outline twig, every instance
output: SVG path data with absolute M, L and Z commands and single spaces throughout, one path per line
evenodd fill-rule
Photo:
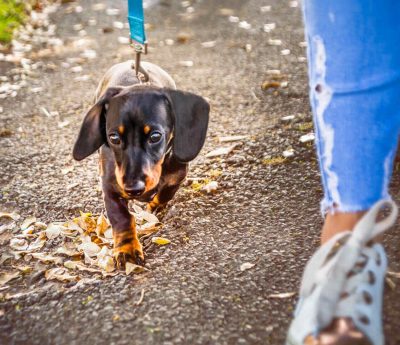
M 393 280 L 388 277 L 386 277 L 385 280 L 387 284 L 391 290 L 395 290 L 396 286 L 396 285 L 393 281 Z
M 42 107 L 40 108 L 43 113 L 48 117 L 53 117 L 51 115 L 45 107 Z
M 145 290 L 143 288 L 141 291 L 141 295 L 139 299 L 135 304 L 137 306 L 141 304 L 144 298 L 144 294 Z

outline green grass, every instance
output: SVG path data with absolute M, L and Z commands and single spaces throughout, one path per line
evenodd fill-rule
M 11 0 L 0 0 L 0 43 L 7 44 L 11 41 L 13 36 L 13 32 L 17 27 L 23 23 L 26 16 L 26 4 L 29 1 Z

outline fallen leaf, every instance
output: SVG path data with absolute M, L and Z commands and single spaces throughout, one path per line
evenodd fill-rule
M 223 16 L 230 16 L 234 14 L 234 10 L 230 8 L 220 8 L 219 10 L 219 14 Z
M 212 181 L 202 187 L 201 190 L 205 191 L 207 193 L 212 193 L 216 191 L 218 187 L 218 182 L 216 181 Z
M 25 219 L 21 225 L 21 230 L 25 230 L 31 225 L 36 222 L 36 217 L 29 217 Z
M 43 229 L 43 230 L 47 228 L 47 225 L 45 223 L 41 222 L 35 222 L 34 225 L 35 228 L 39 229 Z
M 121 44 L 128 44 L 130 43 L 130 39 L 127 37 L 123 36 L 119 36 L 118 38 L 118 42 Z
M 300 137 L 300 142 L 304 143 L 308 142 L 313 141 L 315 140 L 315 136 L 314 133 L 310 133 L 306 134 Z
M 171 241 L 165 238 L 161 237 L 153 237 L 152 239 L 152 243 L 154 243 L 158 245 L 166 245 L 171 243 Z
M 13 230 L 15 228 L 16 224 L 14 221 L 11 222 L 7 224 L 4 224 L 0 226 L 0 234 L 1 234 L 7 231 L 8 230 Z
M 106 14 L 110 16 L 115 16 L 119 14 L 120 12 L 120 10 L 116 8 L 107 8 L 106 10 Z
M 115 270 L 115 266 L 113 257 L 111 255 L 111 250 L 109 250 L 105 245 L 98 254 L 98 256 L 97 265 L 101 268 L 107 272 L 111 272 Z
M 73 291 L 81 287 L 82 286 L 89 284 L 96 283 L 94 282 L 99 282 L 99 279 L 97 278 L 82 278 L 73 286 L 69 289 L 67 290 L 69 291 Z
M 109 224 L 107 220 L 104 216 L 103 214 L 99 214 L 101 215 L 97 218 L 96 233 L 99 236 L 103 236 L 104 233 L 110 225 Z
M 232 136 L 218 137 L 220 143 L 225 142 L 240 141 L 248 138 L 248 136 L 246 135 L 235 135 L 237 136 Z
M 78 261 L 77 263 L 77 261 L 73 261 L 69 260 L 64 262 L 64 267 L 69 268 L 67 269 L 71 269 L 73 270 L 77 268 Z
M 32 267 L 28 266 L 16 266 L 14 267 L 23 273 L 23 274 L 27 274 L 31 272 L 32 272 Z
M 287 150 L 283 151 L 282 155 L 284 156 L 282 157 L 288 158 L 294 156 L 294 150 L 292 149 Z
M 15 212 L 10 213 L 6 212 L 0 212 L 0 218 L 11 218 L 13 220 L 17 221 L 19 220 L 21 216 Z
M 263 28 L 264 32 L 270 33 L 268 32 L 270 32 L 276 28 L 276 24 L 274 23 L 266 23 L 268 24 L 264 24 Z
M 98 266 L 107 272 L 113 272 L 115 269 L 114 259 L 110 256 L 105 256 L 103 257 L 98 259 Z
M 67 247 L 67 244 L 63 245 L 65 246 L 59 247 L 57 248 L 56 252 L 57 254 L 61 254 L 72 257 L 75 256 L 82 254 L 74 247 L 76 246 Z
M 6 252 L 2 254 L 0 258 L 0 266 L 9 259 L 13 259 L 14 257 L 14 255 L 10 253 Z
M 93 4 L 92 7 L 93 11 L 100 11 L 105 9 L 106 7 L 107 6 L 103 3 L 95 3 L 97 4 Z
M 31 242 L 26 250 L 28 252 L 34 251 L 42 248 L 45 244 L 45 240 L 44 240 L 39 237 L 35 240 L 36 241 Z
M 269 298 L 273 298 L 282 299 L 289 298 L 295 295 L 297 293 L 295 292 L 285 292 L 287 293 L 283 293 L 271 294 L 266 297 Z
M 22 237 L 20 238 L 28 237 L 32 237 L 33 234 L 35 230 L 35 228 L 34 224 L 30 225 L 29 227 L 22 231 L 22 234 L 18 235 L 15 236 L 17 237 Z
M 61 257 L 57 257 L 49 254 L 43 253 L 31 253 L 27 255 L 29 255 L 38 260 L 45 263 L 51 263 L 60 264 L 64 261 L 63 260 Z
M 107 239 L 113 239 L 112 228 L 107 229 L 104 233 L 104 237 Z
M 282 123 L 283 122 L 287 122 L 293 120 L 295 117 L 295 115 L 288 115 L 286 116 L 281 118 Z
M 210 158 L 228 154 L 234 150 L 234 148 L 238 145 L 237 143 L 227 147 L 221 147 L 214 150 L 213 150 L 205 155 L 206 158 Z
M 62 128 L 66 127 L 71 123 L 67 120 L 61 122 L 60 121 L 57 125 L 58 128 Z
M 194 64 L 194 62 L 190 60 L 181 60 L 183 61 L 179 61 L 179 65 L 185 67 L 192 67 Z
M 245 263 L 241 264 L 240 269 L 242 272 L 249 269 L 253 268 L 256 265 L 248 262 Z
M 126 275 L 130 275 L 131 273 L 136 274 L 144 272 L 146 269 L 145 267 L 128 262 L 127 261 L 126 266 L 125 264 L 126 270 L 125 271 Z
M 207 178 L 195 178 L 197 179 L 193 179 L 191 184 L 190 186 L 192 190 L 196 191 L 196 192 L 201 190 L 204 186 L 211 182 L 211 180 Z
M 65 175 L 73 171 L 74 170 L 74 166 L 68 166 L 70 167 L 63 168 L 61 171 L 62 174 Z
M 279 39 L 270 39 L 272 38 L 268 39 L 268 44 L 274 46 L 278 46 L 282 45 L 282 41 Z
M 147 222 L 152 223 L 159 223 L 159 221 L 156 215 L 153 214 L 146 211 L 142 211 L 139 215 L 141 218 Z
M 213 169 L 209 171 L 208 174 L 210 177 L 215 178 L 216 178 L 222 175 L 223 173 L 223 171 L 218 169 Z
M 177 35 L 177 37 L 176 41 L 179 43 L 184 44 L 188 42 L 191 38 L 191 35 L 187 33 L 182 32 Z
M 400 278 L 400 272 L 396 272 L 389 271 L 388 270 L 387 275 L 395 278 Z
M 80 250 L 84 252 L 84 254 L 88 255 L 89 257 L 93 257 L 97 255 L 97 253 L 99 253 L 101 249 L 98 245 L 92 242 L 85 242 L 78 246 L 78 250 Z
M 265 158 L 262 163 L 266 165 L 274 165 L 281 164 L 285 162 L 286 162 L 286 158 L 282 157 L 275 157 L 271 158 Z
M 239 17 L 235 16 L 229 16 L 228 18 L 229 22 L 234 23 L 238 23 L 240 21 Z
M 78 261 L 74 261 L 71 260 L 64 262 L 64 267 L 68 268 L 69 269 L 75 270 L 77 269 L 81 271 L 86 271 L 92 273 L 101 273 L 101 270 L 90 267 L 89 267 Z
M 57 224 L 51 223 L 51 225 L 50 223 L 45 231 L 46 235 L 46 237 L 50 240 L 58 237 L 65 228 L 62 226 Z
M 77 276 L 73 275 L 70 275 L 66 268 L 58 267 L 45 271 L 45 276 L 47 280 L 58 280 L 62 282 L 66 282 L 73 281 L 77 279 Z
M 85 253 L 84 254 L 84 263 L 87 264 L 92 265 L 96 265 L 97 261 L 98 260 L 93 259 L 88 255 Z
M 281 82 L 277 81 L 265 81 L 262 85 L 262 87 L 261 85 L 262 90 L 267 90 L 271 88 L 275 88 L 274 89 L 281 87 Z
M 158 223 L 152 222 L 148 222 L 138 228 L 137 233 L 138 231 L 138 235 L 144 235 L 153 233 L 158 231 L 161 225 L 161 224 L 157 222 Z
M 267 12 L 271 11 L 271 6 L 269 5 L 265 6 L 260 7 L 260 12 L 264 13 Z
M 68 222 L 64 224 L 65 230 L 63 230 L 63 234 L 66 235 L 72 235 L 72 234 L 77 232 L 81 234 L 85 231 L 81 228 L 74 219 L 74 221 L 68 221 Z
M 240 21 L 239 23 L 239 27 L 247 30 L 251 29 L 252 25 L 251 27 L 251 24 L 246 21 Z
M 89 295 L 82 303 L 84 305 L 85 305 L 93 301 L 94 297 L 93 299 L 93 296 Z
M 97 224 L 95 219 L 93 218 L 91 213 L 84 213 L 82 211 L 80 217 L 75 218 L 74 221 L 80 228 L 88 232 L 88 233 L 95 232 L 96 230 Z
M 12 238 L 10 241 L 10 247 L 13 249 L 22 251 L 27 249 L 29 245 L 28 241 L 24 239 Z
M 0 275 L 0 286 L 2 286 L 6 284 L 12 280 L 20 276 L 20 273 L 17 271 L 9 273 L 4 273 Z
M 215 41 L 205 41 L 207 42 L 203 42 L 201 43 L 202 47 L 207 48 L 211 48 L 215 47 L 217 42 Z

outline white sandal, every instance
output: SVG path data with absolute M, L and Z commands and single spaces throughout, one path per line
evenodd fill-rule
M 295 317 L 290 326 L 286 345 L 302 345 L 310 334 L 314 339 L 337 318 L 349 318 L 360 332 L 374 345 L 384 345 L 384 339 L 381 320 L 383 287 L 387 264 L 386 256 L 382 245 L 371 242 L 374 238 L 392 226 L 396 220 L 398 211 L 394 201 L 379 201 L 365 214 L 352 231 L 348 231 L 337 235 L 320 247 L 308 263 L 304 272 L 300 292 L 300 297 L 295 313 Z M 391 210 L 384 220 L 376 221 L 378 214 L 384 206 L 389 206 Z

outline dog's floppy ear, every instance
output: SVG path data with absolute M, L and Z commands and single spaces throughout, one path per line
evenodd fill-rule
M 181 162 L 187 162 L 193 160 L 198 154 L 203 146 L 205 139 L 208 125 L 210 106 L 208 102 L 203 98 L 192 93 L 175 90 L 166 90 L 172 103 L 172 109 L 175 118 L 174 129 L 173 147 L 172 151 L 174 156 Z
M 105 141 L 105 106 L 111 98 L 120 92 L 123 89 L 119 87 L 112 87 L 107 89 L 101 98 L 92 107 L 85 116 L 77 139 L 73 149 L 73 158 L 79 161 L 94 153 Z

